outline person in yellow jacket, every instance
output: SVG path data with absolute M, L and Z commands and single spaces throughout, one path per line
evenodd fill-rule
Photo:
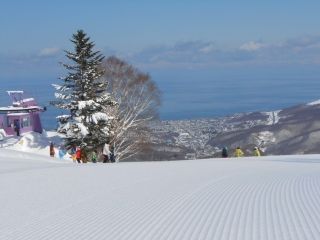
M 244 156 L 244 154 L 240 147 L 237 147 L 234 154 L 236 157 L 240 157 Z
M 261 154 L 258 148 L 256 147 L 254 147 L 254 153 L 253 151 L 254 156 L 261 156 Z

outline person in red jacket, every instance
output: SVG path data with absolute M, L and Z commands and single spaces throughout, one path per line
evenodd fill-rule
M 76 152 L 76 159 L 78 163 L 81 163 L 81 151 L 80 147 L 77 147 Z

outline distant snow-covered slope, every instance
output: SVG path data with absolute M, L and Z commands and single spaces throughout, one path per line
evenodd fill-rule
M 152 141 L 152 147 L 155 153 L 152 155 L 154 160 L 164 160 L 169 159 L 174 160 L 183 159 L 192 154 L 199 158 L 221 157 L 222 148 L 226 146 L 229 150 L 229 154 L 233 154 L 236 147 L 240 146 L 244 151 L 246 156 L 252 156 L 254 147 L 257 146 L 263 151 L 263 155 L 316 154 L 320 154 L 320 101 L 316 101 L 309 104 L 303 104 L 280 110 L 269 112 L 263 112 L 241 113 L 219 118 L 191 120 L 165 121 L 161 121 L 153 126 L 154 135 Z M 139 158 L 145 157 L 146 160 L 149 156 L 150 152 Z
M 43 156 L 0 148 L 0 204 L 1 208 L 0 227 L 0 239 L 12 240 L 27 239 L 57 239 L 61 240 L 102 239 L 137 239 L 141 240 L 160 239 L 256 240 L 265 239 L 279 240 L 288 239 L 300 239 L 315 240 L 320 239 L 320 155 L 315 155 L 228 159 L 215 159 L 184 161 L 124 163 L 114 164 L 87 164 L 79 165 Z

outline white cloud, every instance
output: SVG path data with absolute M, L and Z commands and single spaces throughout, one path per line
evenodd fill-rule
M 160 67 L 160 68 L 169 66 L 172 67 L 186 67 L 191 68 L 204 67 L 216 65 L 235 64 L 243 62 L 253 61 L 254 57 L 251 52 L 243 51 L 239 51 L 239 49 L 225 49 L 218 46 L 213 41 L 185 41 L 181 42 L 178 42 L 172 45 L 150 47 L 134 54 L 129 57 L 130 62 L 140 65 L 152 67 Z
M 203 68 L 215 66 L 252 65 L 277 65 L 281 66 L 286 65 L 302 64 L 307 65 L 319 64 L 320 48 L 320 36 L 313 36 L 293 39 L 289 39 L 279 43 L 266 43 L 255 41 L 250 41 L 237 48 L 230 48 L 222 47 L 210 41 L 187 41 L 165 46 L 151 47 L 135 53 L 127 57 L 132 63 L 149 68 L 175 68 Z
M 38 55 L 41 57 L 49 57 L 57 55 L 57 53 L 61 52 L 60 51 L 60 48 L 54 47 L 50 48 L 45 48 L 41 49 Z
M 213 51 L 214 51 L 215 47 L 214 49 L 214 44 L 212 43 L 208 43 L 207 45 L 202 47 L 202 48 L 199 49 L 200 52 L 205 53 L 209 53 Z
M 249 42 L 248 42 L 244 44 L 241 47 L 240 45 L 240 50 L 251 51 L 256 51 L 264 47 L 264 44 L 252 41 L 251 41 Z
M 297 65 L 301 64 L 306 65 L 320 65 L 320 35 L 304 36 L 288 39 L 278 42 L 249 41 L 235 48 L 222 46 L 212 41 L 182 41 L 166 45 L 151 46 L 136 52 L 120 52 L 110 49 L 104 50 L 105 55 L 115 55 L 128 61 L 138 67 L 142 67 L 148 71 L 152 68 L 156 69 L 175 68 L 203 69 L 218 66 L 244 66 L 253 65 L 262 66 L 273 65 L 271 66 Z M 63 62 L 65 60 L 62 49 L 57 47 L 48 47 L 33 53 L 25 54 L 17 54 L 5 55 L 0 53 L 0 69 L 7 71 L 25 66 L 26 72 L 32 68 L 39 69 L 39 64 L 42 64 L 43 69 L 48 69 L 58 65 L 59 60 Z M 0 71 L 2 75 L 5 71 Z

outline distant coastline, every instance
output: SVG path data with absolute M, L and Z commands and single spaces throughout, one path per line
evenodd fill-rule
M 192 78 L 185 80 L 166 80 L 158 79 L 157 76 L 154 78 L 162 92 L 162 105 L 160 108 L 160 120 L 173 120 L 196 119 L 223 117 L 237 113 L 261 111 L 273 111 L 293 106 L 301 103 L 305 103 L 320 99 L 320 95 L 318 89 L 320 89 L 320 80 L 315 78 L 306 80 L 297 79 L 293 80 L 289 79 L 281 79 L 281 81 L 274 79 L 268 80 L 268 82 L 249 79 L 247 80 L 237 81 L 199 80 L 196 82 Z M 54 90 L 51 86 L 52 83 L 57 83 L 60 81 L 55 79 L 53 80 L 32 80 L 1 81 L 0 86 L 2 90 L 0 93 L 0 105 L 4 106 L 9 104 L 6 90 L 23 90 L 29 95 L 35 97 L 39 104 L 48 108 L 47 112 L 42 114 L 42 121 L 45 129 L 52 130 L 57 127 L 56 116 L 61 114 L 61 110 L 55 108 L 49 105 L 49 101 L 54 100 Z

